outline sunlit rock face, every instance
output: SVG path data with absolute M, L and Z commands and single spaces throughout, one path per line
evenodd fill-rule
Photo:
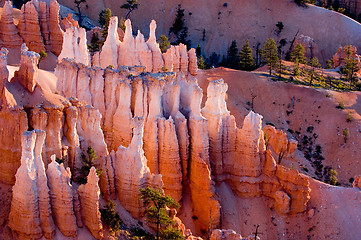
M 13 195 L 9 219 L 9 227 L 11 228 L 15 235 L 22 239 L 28 237 L 36 239 L 44 236 L 50 239 L 55 232 L 55 228 L 50 205 L 49 189 L 47 183 L 47 179 L 44 165 L 41 154 L 45 138 L 45 131 L 35 130 L 36 131 L 26 132 L 22 135 L 22 148 L 21 165 L 17 171 L 16 176 L 16 181 L 13 187 Z
M 0 22 L 1 30 L 0 37 L 3 41 L 2 46 L 10 48 L 15 48 L 20 46 L 24 41 L 30 50 L 38 53 L 41 51 L 45 51 L 50 52 L 58 56 L 62 50 L 63 32 L 59 24 L 59 14 L 60 6 L 56 0 L 52 0 L 47 3 L 41 1 L 33 0 L 22 5 L 19 17 L 19 24 L 16 26 L 13 21 L 11 1 L 6 1 L 5 3 Z

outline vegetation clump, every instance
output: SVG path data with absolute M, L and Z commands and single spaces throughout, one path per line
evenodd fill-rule
M 95 152 L 93 148 L 92 147 L 88 147 L 87 152 L 87 157 L 86 155 L 82 153 L 81 155 L 82 159 L 82 163 L 83 165 L 79 170 L 78 168 L 79 175 L 76 177 L 75 182 L 79 184 L 86 184 L 87 182 L 87 177 L 89 173 L 92 166 L 94 166 L 94 161 L 97 157 Z M 103 172 L 97 169 L 97 174 L 99 177 L 102 173 Z
M 121 230 L 120 229 L 122 222 L 117 212 L 115 211 L 116 203 L 110 200 L 106 205 L 104 209 L 100 209 L 101 215 L 101 217 L 105 224 L 107 224 L 109 227 L 111 232 L 113 233 L 119 230 Z
M 167 36 L 163 35 L 162 34 L 159 38 L 159 47 L 162 53 L 165 53 L 169 47 L 170 45 L 170 43 Z
M 141 198 L 146 206 L 146 217 L 148 222 L 156 225 L 156 239 L 171 239 L 180 240 L 184 239 L 182 232 L 178 229 L 172 226 L 174 222 L 168 214 L 166 208 L 166 207 L 171 208 L 175 208 L 177 209 L 181 206 L 169 196 L 164 196 L 164 195 L 161 189 L 155 189 L 148 187 L 145 189 L 140 189 L 141 194 Z
M 128 19 L 132 11 L 133 11 L 139 7 L 139 5 L 138 0 L 127 0 L 126 3 L 122 4 L 120 8 L 127 9 L 128 11 L 125 17 L 125 19 Z
M 240 64 L 240 69 L 242 70 L 251 71 L 254 69 L 255 65 L 254 59 L 252 55 L 252 50 L 250 47 L 248 39 L 243 47 L 242 45 L 242 48 L 239 54 Z
M 178 5 L 176 16 L 175 20 L 173 24 L 169 30 L 169 35 L 172 36 L 172 34 L 175 38 L 175 41 L 171 44 L 176 45 L 182 43 L 188 46 L 189 47 L 191 43 L 190 40 L 186 39 L 188 38 L 188 28 L 185 23 L 184 14 L 184 12 L 185 10 L 181 8 L 181 5 Z
M 276 42 L 271 38 L 269 38 L 264 45 L 261 51 L 261 55 L 264 62 L 266 62 L 269 68 L 269 75 L 272 75 L 272 70 L 276 69 L 279 59 L 278 54 Z

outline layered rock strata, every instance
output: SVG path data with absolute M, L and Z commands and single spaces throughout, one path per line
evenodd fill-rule
M 36 85 L 36 81 L 38 72 L 38 68 L 37 66 L 40 56 L 40 55 L 35 52 L 31 51 L 28 51 L 28 48 L 24 43 L 21 47 L 21 55 L 20 66 L 19 71 L 15 71 L 15 76 L 18 80 L 28 91 L 32 93 L 34 90 Z
M 17 26 L 14 23 L 12 15 L 12 8 L 11 1 L 6 1 L 1 16 L 0 23 L 0 38 L 2 41 L 1 46 L 13 49 L 19 48 L 24 41 L 30 50 L 38 53 L 41 51 L 46 51 L 54 53 L 55 55 L 59 55 L 62 48 L 63 32 L 59 24 L 59 14 L 60 6 L 56 0 L 52 0 L 48 3 L 36 0 L 32 0 L 23 5 L 19 17 L 19 22 Z
M 12 12 L 13 14 L 12 2 L 10 1 L 5 1 L 5 3 L 2 11 L 1 14 L 0 23 L 1 21 L 0 28 L 0 39 L 2 40 L 2 44 L 0 44 L 4 47 L 11 48 L 19 48 L 21 45 L 23 41 L 20 36 L 17 28 L 14 23 Z
M 50 193 L 50 197 L 54 220 L 57 226 L 63 235 L 69 237 L 73 237 L 77 236 L 76 221 L 73 205 L 74 193 L 70 182 L 71 176 L 70 169 L 65 169 L 63 164 L 58 164 L 54 155 L 52 157 L 52 162 L 48 166 L 46 173 L 48 178 L 48 182 Z
M 243 197 L 253 197 L 266 196 L 275 200 L 275 208 L 282 213 L 298 213 L 306 210 L 307 203 L 310 198 L 310 191 L 308 179 L 297 172 L 276 164 L 270 151 L 266 149 L 262 127 L 262 116 L 251 112 L 245 117 L 242 128 L 238 130 L 233 119 L 226 107 L 225 94 L 227 87 L 223 80 L 217 80 L 209 83 L 207 94 L 207 100 L 202 112 L 208 120 L 209 124 L 208 130 L 210 138 L 210 154 L 212 167 L 212 171 L 217 181 L 229 181 L 233 188 Z M 285 151 L 286 154 L 292 154 L 298 144 L 288 139 L 285 134 L 270 127 L 266 127 L 265 131 L 269 139 L 269 144 L 276 152 Z
M 169 48 L 166 53 L 162 53 L 156 40 L 155 32 L 156 28 L 156 23 L 153 19 L 150 24 L 150 31 L 149 38 L 146 42 L 144 37 L 139 31 L 135 39 L 133 35 L 131 22 L 128 18 L 125 22 L 126 30 L 122 41 L 121 42 L 118 33 L 118 17 L 112 17 L 109 23 L 108 34 L 101 51 L 94 54 L 92 60 L 92 66 L 117 69 L 122 66 L 144 66 L 146 72 L 153 72 L 153 73 L 173 71 L 174 72 L 182 71 L 187 74 L 197 75 L 197 59 L 194 48 L 187 52 L 187 47 L 181 43 L 179 46 Z M 65 58 L 74 59 L 78 62 L 88 65 L 88 61 L 79 60 L 78 53 L 82 56 L 89 55 L 86 49 L 82 48 L 82 44 L 78 44 L 74 43 L 74 35 L 77 40 L 77 32 L 82 32 L 81 28 L 68 27 L 64 35 L 63 45 L 63 50 L 59 57 L 59 61 Z M 82 42 L 83 37 L 80 37 L 80 42 Z
M 79 186 L 78 191 L 79 196 L 81 204 L 81 209 L 84 222 L 85 225 L 96 239 L 103 239 L 103 227 L 101 221 L 101 217 L 99 209 L 99 203 L 100 189 L 98 185 L 99 179 L 96 172 L 96 168 L 92 167 L 89 174 L 87 178 L 87 184 Z
M 33 1 L 31 1 L 23 5 L 21 9 L 21 15 L 20 15 L 18 27 L 20 36 L 23 38 L 26 45 L 30 47 L 30 49 L 36 52 L 45 51 L 45 47 L 43 38 L 41 34 L 39 20 L 39 16 L 38 12 L 35 7 L 35 5 Z
M 45 137 L 45 132 L 39 130 L 35 130 L 31 132 L 25 132 L 22 136 L 22 148 L 21 165 L 16 174 L 16 182 L 13 188 L 13 195 L 9 219 L 9 226 L 19 239 L 31 238 L 32 239 L 38 239 L 44 235 L 47 239 L 51 239 L 55 232 L 55 228 L 52 216 L 52 213 L 49 200 L 49 190 L 46 177 L 44 164 L 42 160 L 41 153 Z
M 113 160 L 115 169 L 115 182 L 118 198 L 124 207 L 131 213 L 133 217 L 138 218 L 143 216 L 145 209 L 142 201 L 140 198 L 140 188 L 152 187 L 156 189 L 161 188 L 163 184 L 161 176 L 152 174 L 147 165 L 147 160 L 144 155 L 143 146 L 143 119 L 138 118 L 135 128 L 133 130 L 133 138 L 128 148 L 121 146 L 118 149 L 115 155 L 115 159 Z

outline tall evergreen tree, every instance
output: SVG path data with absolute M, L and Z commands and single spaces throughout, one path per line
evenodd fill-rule
M 310 80 L 309 85 L 312 86 L 313 79 L 315 78 L 316 74 L 316 68 L 317 70 L 321 66 L 317 58 L 315 57 L 311 58 L 311 59 L 308 64 L 311 68 L 309 71 L 309 78 Z
M 156 240 L 163 239 L 171 239 L 180 240 L 184 239 L 181 232 L 177 229 L 170 225 L 174 222 L 167 213 L 166 207 L 171 208 L 178 208 L 181 206 L 169 196 L 164 196 L 161 190 L 156 190 L 149 187 L 145 189 L 140 189 L 141 194 L 141 198 L 146 206 L 146 216 L 148 222 L 156 224 Z M 171 236 L 171 238 L 168 237 Z
M 295 63 L 294 74 L 296 76 L 300 74 L 300 69 L 299 64 L 302 63 L 306 63 L 304 53 L 305 49 L 304 48 L 301 44 L 297 44 L 291 53 L 291 61 Z
M 253 70 L 254 66 L 254 59 L 252 55 L 252 49 L 250 48 L 249 41 L 247 40 L 245 45 L 242 48 L 239 54 L 240 64 L 240 69 L 244 70 L 249 71 Z
M 182 43 L 188 46 L 189 48 L 190 44 L 190 40 L 187 40 L 188 36 L 188 28 L 185 23 L 184 16 L 184 9 L 181 8 L 181 5 L 178 5 L 176 16 L 175 20 L 172 26 L 169 30 L 169 35 L 173 34 L 174 35 L 176 39 L 174 43 L 171 44 L 177 44 Z
M 305 57 L 305 50 L 303 46 L 301 45 L 303 44 L 297 44 L 291 53 L 291 61 L 295 62 L 298 61 L 300 63 L 304 63 L 306 62 Z
M 239 51 L 238 49 L 236 40 L 233 40 L 227 52 L 227 67 L 229 67 L 235 69 L 239 69 Z
M 201 47 L 198 43 L 198 45 L 196 49 L 196 54 L 198 58 L 202 56 L 202 52 Z
M 137 9 L 139 5 L 138 0 L 127 0 L 125 4 L 121 5 L 120 9 L 121 8 L 129 10 L 128 11 L 128 12 L 125 17 L 125 19 L 128 19 L 129 16 L 133 10 Z
M 76 6 L 78 14 L 79 19 L 78 23 L 79 21 L 79 26 L 82 26 L 83 16 L 81 12 L 81 4 L 86 2 L 86 0 L 74 0 L 74 2 Z
M 105 8 L 107 9 L 101 11 L 99 14 L 99 19 L 98 21 L 102 28 L 102 36 L 104 39 L 104 40 L 106 39 L 108 34 L 108 29 L 111 16 L 112 18 L 112 13 L 110 9 L 109 8 Z
M 261 55 L 264 62 L 266 62 L 269 68 L 269 75 L 272 75 L 272 70 L 274 70 L 277 66 L 278 60 L 279 62 L 277 47 L 276 42 L 271 38 L 269 38 L 264 45 L 261 51 Z
M 355 53 L 354 55 L 352 51 L 353 46 L 351 45 L 347 45 L 349 46 L 345 46 L 345 54 L 346 52 L 345 65 L 341 68 L 341 72 L 345 75 L 346 80 L 350 82 L 350 86 L 355 86 L 359 79 L 358 78 L 356 73 L 360 70 L 360 68 L 356 59 Z

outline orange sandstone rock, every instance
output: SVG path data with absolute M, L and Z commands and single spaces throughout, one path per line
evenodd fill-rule
M 43 38 L 42 37 L 39 22 L 38 12 L 35 7 L 32 0 L 23 5 L 21 9 L 21 13 L 18 26 L 19 31 L 20 35 L 24 40 L 24 41 L 31 51 L 34 51 L 38 53 L 41 51 L 45 51 L 45 47 Z
M 101 217 L 99 209 L 99 203 L 100 189 L 98 185 L 99 179 L 96 172 L 96 168 L 92 167 L 87 178 L 87 184 L 79 186 L 78 191 L 81 203 L 82 214 L 85 226 L 89 229 L 93 236 L 97 239 L 103 239 L 103 227 L 101 221 Z
M 51 238 L 55 232 L 55 229 L 49 201 L 49 190 L 46 177 L 44 164 L 41 158 L 41 153 L 45 137 L 45 132 L 39 130 L 35 130 L 31 132 L 25 132 L 22 136 L 22 150 L 21 165 L 17 171 L 15 184 L 13 188 L 13 195 L 11 208 L 9 218 L 9 226 L 18 238 L 40 238 L 43 234 L 47 238 Z
M 15 25 L 13 19 L 12 13 L 13 11 L 12 6 L 12 2 L 10 1 L 5 1 L 5 2 L 1 16 L 0 33 L 1 31 L 0 37 L 2 41 L 2 45 L 3 47 L 14 48 L 19 48 L 21 45 L 23 41 L 20 36 L 18 30 Z
M 73 190 L 70 181 L 71 176 L 70 176 L 68 171 L 64 168 L 63 164 L 59 164 L 55 161 L 55 157 L 53 154 L 52 158 L 52 162 L 50 163 L 46 172 L 47 174 L 48 182 L 50 193 L 51 204 L 53 213 L 54 220 L 62 234 L 68 237 L 73 237 L 77 236 L 76 223 L 76 219 L 74 214 L 73 201 Z
M 30 50 L 29 52 L 27 47 L 24 43 L 21 48 L 21 55 L 20 66 L 19 71 L 15 71 L 15 75 L 20 83 L 30 92 L 33 92 L 36 85 L 36 80 L 38 72 L 38 68 L 37 66 L 40 56 L 40 55 L 35 52 L 31 51 Z

